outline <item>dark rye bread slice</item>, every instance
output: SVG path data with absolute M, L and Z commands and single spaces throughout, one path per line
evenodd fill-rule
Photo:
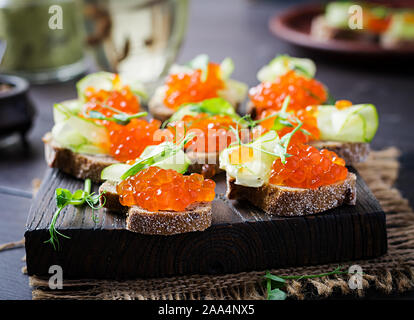
M 100 186 L 99 191 L 104 193 L 105 200 L 104 207 L 112 211 L 120 213 L 126 213 L 127 217 L 126 222 L 128 230 L 139 233 L 153 235 L 171 235 L 196 231 L 203 231 L 211 225 L 212 217 L 212 207 L 211 202 L 205 203 L 197 203 L 192 205 L 186 210 L 181 212 L 171 211 L 167 211 L 151 212 L 137 206 L 129 207 L 122 206 L 119 201 L 119 196 L 116 191 L 116 183 L 107 181 Z
M 61 147 L 53 138 L 51 133 L 49 131 L 42 139 L 45 146 L 45 158 L 47 163 L 50 167 L 57 168 L 68 174 L 80 179 L 86 179 L 88 178 L 97 183 L 101 182 L 101 172 L 105 167 L 118 162 L 110 156 L 100 155 L 91 155 L 78 153 L 74 152 L 69 149 Z
M 82 154 L 74 152 L 69 149 L 61 147 L 53 138 L 49 131 L 42 139 L 45 145 L 45 158 L 47 163 L 50 167 L 57 168 L 77 178 L 82 179 L 88 178 L 97 183 L 102 182 L 101 178 L 101 171 L 108 166 L 119 162 L 110 156 Z M 188 152 L 187 154 L 192 162 L 188 169 L 188 173 L 201 173 L 205 178 L 209 178 L 222 171 L 219 168 L 219 153 L 200 153 Z
M 268 184 L 258 188 L 248 187 L 235 184 L 235 179 L 227 175 L 227 197 L 230 199 L 246 199 L 254 205 L 260 208 L 270 215 L 287 216 L 299 216 L 315 214 L 321 212 L 337 207 L 343 204 L 356 205 L 356 175 L 349 172 L 347 178 L 343 181 L 330 185 L 320 187 L 316 189 L 303 189 L 272 185 Z

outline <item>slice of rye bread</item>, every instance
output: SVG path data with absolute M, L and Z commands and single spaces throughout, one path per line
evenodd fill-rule
M 45 146 L 45 158 L 47 163 L 50 167 L 57 168 L 68 174 L 80 179 L 86 179 L 88 178 L 97 183 L 101 182 L 101 171 L 108 166 L 118 162 L 110 156 L 102 155 L 95 155 L 83 154 L 74 152 L 69 149 L 61 147 L 53 138 L 51 133 L 49 131 L 42 139 Z
M 82 154 L 74 152 L 69 149 L 61 147 L 53 138 L 49 131 L 42 139 L 45 145 L 45 158 L 47 163 L 50 167 L 57 168 L 77 178 L 82 179 L 88 178 L 97 183 L 102 182 L 101 178 L 101 171 L 108 166 L 119 162 L 110 156 Z M 210 178 L 222 171 L 219 168 L 219 153 L 200 153 L 188 152 L 187 154 L 191 161 L 188 171 L 190 173 L 200 173 L 206 178 Z
M 205 202 L 193 204 L 189 208 L 182 212 L 170 211 L 165 211 L 151 212 L 142 208 L 137 206 L 127 207 L 122 206 L 119 201 L 119 196 L 116 191 L 116 182 L 107 181 L 100 186 L 99 191 L 104 193 L 105 200 L 104 207 L 112 211 L 119 213 L 126 213 L 127 217 L 126 221 L 127 229 L 134 232 L 153 235 L 171 235 L 196 231 L 203 231 L 211 225 L 212 217 L 212 207 L 211 202 Z M 102 197 L 101 202 L 102 205 Z
M 369 143 L 359 142 L 348 142 L 330 141 L 326 141 L 320 140 L 318 141 L 311 141 L 309 144 L 315 147 L 320 150 L 325 149 L 335 152 L 339 156 L 344 159 L 347 165 L 352 165 L 361 162 L 365 161 L 368 156 L 370 152 L 370 148 Z M 250 100 L 247 104 L 247 113 L 251 115 L 252 119 L 256 118 L 256 109 Z
M 356 201 L 356 175 L 349 172 L 347 178 L 343 181 L 330 185 L 320 187 L 316 189 L 303 189 L 272 185 L 268 184 L 258 188 L 248 187 L 235 184 L 235 179 L 231 177 L 227 176 L 227 197 L 230 199 L 237 199 L 244 198 L 270 215 L 287 216 L 299 216 L 315 214 L 321 212 L 337 207 L 343 204 L 355 205 Z

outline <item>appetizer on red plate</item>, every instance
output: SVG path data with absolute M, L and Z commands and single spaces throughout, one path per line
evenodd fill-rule
M 324 14 L 314 18 L 311 27 L 311 36 L 318 41 L 328 41 L 332 39 L 349 40 L 380 44 L 383 48 L 394 49 L 414 48 L 414 10 L 407 8 L 393 8 L 383 5 L 347 1 L 341 2 L 331 2 L 326 5 Z

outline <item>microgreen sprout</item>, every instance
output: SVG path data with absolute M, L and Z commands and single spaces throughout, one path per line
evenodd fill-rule
M 298 118 L 298 125 L 290 132 L 286 134 L 281 138 L 276 134 L 277 143 L 273 151 L 273 152 L 266 150 L 262 148 L 258 147 L 251 143 L 243 143 L 240 138 L 238 134 L 238 122 L 236 128 L 230 127 L 230 129 L 234 134 L 236 138 L 236 142 L 230 144 L 228 148 L 233 147 L 236 145 L 246 147 L 280 158 L 283 165 L 286 161 L 286 158 L 292 155 L 287 153 L 287 149 L 291 140 L 292 136 L 300 129 L 303 124 Z M 269 139 L 270 141 L 274 139 Z M 267 141 L 262 141 L 265 142 Z
M 344 266 L 339 266 L 332 271 L 326 273 L 306 275 L 276 276 L 267 271 L 264 277 L 266 283 L 267 295 L 267 300 L 286 300 L 287 294 L 282 290 L 286 284 L 286 280 L 292 280 L 311 279 L 324 277 L 334 275 L 348 274 L 348 271 L 343 271 Z
M 144 159 L 136 163 L 130 168 L 121 176 L 121 180 L 123 180 L 138 173 L 138 172 L 147 168 L 167 158 L 175 155 L 178 151 L 183 149 L 185 145 L 196 137 L 196 133 L 191 132 L 186 135 L 179 141 L 172 144 L 166 144 L 164 149 L 158 153 L 150 157 Z
M 250 114 L 243 117 L 243 121 L 247 122 L 247 127 L 252 128 L 265 121 L 272 118 L 275 118 L 273 125 L 271 129 L 278 131 L 286 127 L 294 127 L 294 124 L 290 123 L 293 122 L 300 124 L 301 122 L 294 114 L 287 112 L 287 108 L 290 102 L 290 96 L 288 95 L 284 100 L 280 111 L 273 113 L 266 117 L 261 119 L 256 120 L 252 120 Z M 300 129 L 303 133 L 307 135 L 312 135 L 308 131 L 304 129 Z
M 56 229 L 56 222 L 60 214 L 65 207 L 69 205 L 80 206 L 84 205 L 85 203 L 92 208 L 92 218 L 95 223 L 97 222 L 97 217 L 95 214 L 95 210 L 97 210 L 104 206 L 106 200 L 102 193 L 96 194 L 93 191 L 91 194 L 91 180 L 86 178 L 83 191 L 82 189 L 77 190 L 73 193 L 66 189 L 61 188 L 57 188 L 55 192 L 56 198 L 57 209 L 53 217 L 49 228 L 50 238 L 44 243 L 51 243 L 55 250 L 59 248 L 59 244 L 58 235 L 68 239 L 71 238 L 63 234 Z M 103 202 L 100 206 L 96 206 L 102 196 Z
M 146 112 L 141 112 L 133 114 L 128 114 L 106 105 L 103 106 L 117 113 L 110 117 L 107 117 L 100 112 L 95 110 L 91 110 L 88 114 L 83 114 L 88 118 L 100 120 L 105 120 L 115 122 L 122 125 L 126 125 L 133 119 L 143 117 L 148 115 L 148 113 Z

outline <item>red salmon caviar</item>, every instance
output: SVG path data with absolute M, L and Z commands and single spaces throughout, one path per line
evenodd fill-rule
M 348 100 L 339 100 L 335 102 L 335 108 L 339 109 L 339 110 L 348 108 L 348 107 L 352 106 L 352 102 Z
M 317 120 L 313 112 L 313 108 L 310 106 L 305 109 L 299 110 L 296 114 L 296 116 L 303 124 L 301 128 L 302 130 L 297 131 L 293 136 L 291 140 L 291 144 L 303 143 L 303 144 L 307 143 L 312 140 L 318 140 L 320 136 L 320 132 L 317 126 Z M 273 127 L 276 116 L 272 117 L 271 115 L 277 111 L 271 110 L 264 110 L 261 114 L 259 118 L 262 119 L 266 119 L 259 123 L 259 128 L 255 130 L 260 130 L 261 134 L 262 134 L 268 131 Z M 292 127 L 286 126 L 279 130 L 277 130 L 279 136 L 281 137 L 290 132 L 297 126 L 297 122 L 295 120 L 293 114 L 289 122 L 294 126 Z M 304 133 L 305 129 L 310 135 Z
M 269 181 L 272 184 L 300 188 L 307 188 L 314 189 L 325 185 L 329 185 L 345 179 L 347 175 L 348 171 L 345 165 L 345 161 L 333 152 L 326 150 L 319 151 L 314 147 L 302 144 L 290 144 L 287 151 L 291 156 L 286 158 L 286 162 L 284 165 L 279 158 L 274 161 Z
M 148 145 L 153 145 L 161 143 L 163 141 L 154 141 L 153 137 L 155 132 L 160 128 L 161 122 L 157 120 L 151 120 L 148 122 L 142 118 L 131 119 L 128 124 L 122 125 L 112 121 L 102 120 L 94 120 L 103 125 L 108 129 L 109 137 L 109 154 L 115 159 L 122 162 L 137 158 Z M 86 113 L 92 111 L 98 111 L 107 117 L 113 116 L 116 112 L 104 106 L 107 106 L 128 114 L 134 114 L 140 111 L 140 104 L 138 99 L 131 91 L 128 86 L 121 87 L 119 83 L 119 77 L 114 77 L 114 87 L 119 87 L 119 90 L 108 91 L 102 90 L 97 91 L 91 87 L 86 89 L 86 97 L 87 101 L 86 108 Z
M 209 179 L 204 179 L 202 175 L 198 174 L 193 174 L 185 176 L 171 169 L 167 170 L 156 167 L 150 167 L 126 179 L 117 185 L 117 191 L 120 196 L 120 203 L 125 206 L 131 206 L 136 205 L 149 211 L 156 212 L 162 210 L 183 211 L 190 205 L 197 202 L 209 202 L 213 200 L 215 196 L 215 182 Z
M 213 63 L 208 64 L 207 78 L 203 82 L 201 69 L 197 69 L 190 73 L 178 73 L 169 75 L 166 81 L 167 91 L 164 100 L 164 104 L 171 109 L 176 109 L 185 103 L 198 102 L 211 98 L 218 97 L 218 91 L 225 88 L 225 84 L 220 75 L 220 65 Z
M 160 143 L 163 141 L 154 141 L 154 133 L 160 128 L 161 122 L 158 120 L 151 119 L 148 123 L 145 119 L 133 119 L 126 125 L 121 125 L 114 122 L 107 122 L 106 126 L 109 132 L 110 146 L 110 154 L 117 160 L 123 162 L 139 157 L 145 148 L 150 145 L 155 145 Z
M 86 89 L 87 110 L 93 110 L 98 111 L 102 113 L 107 116 L 110 116 L 114 114 L 114 111 L 103 107 L 102 104 L 116 109 L 122 112 L 130 114 L 138 113 L 140 110 L 140 105 L 139 100 L 136 95 L 132 93 L 128 86 L 124 86 L 118 90 L 107 91 L 105 90 L 100 90 L 96 91 L 92 86 Z
M 224 115 L 211 115 L 204 113 L 200 113 L 195 116 L 191 115 L 187 115 L 179 122 L 173 125 L 170 129 L 173 132 L 193 132 L 196 134 L 196 138 L 190 141 L 186 146 L 186 148 L 191 149 L 196 152 L 213 152 L 222 150 L 235 140 L 235 135 L 228 129 L 231 127 L 236 128 L 237 125 L 231 117 Z
M 263 82 L 257 86 L 250 89 L 249 94 L 251 101 L 257 109 L 259 115 L 263 110 L 268 109 L 279 111 L 282 107 L 285 98 L 289 95 L 291 99 L 287 111 L 295 111 L 306 108 L 309 105 L 318 105 L 324 103 L 327 99 L 327 94 L 326 90 L 322 84 L 316 80 L 299 75 L 292 70 L 284 75 L 280 76 L 273 82 Z

